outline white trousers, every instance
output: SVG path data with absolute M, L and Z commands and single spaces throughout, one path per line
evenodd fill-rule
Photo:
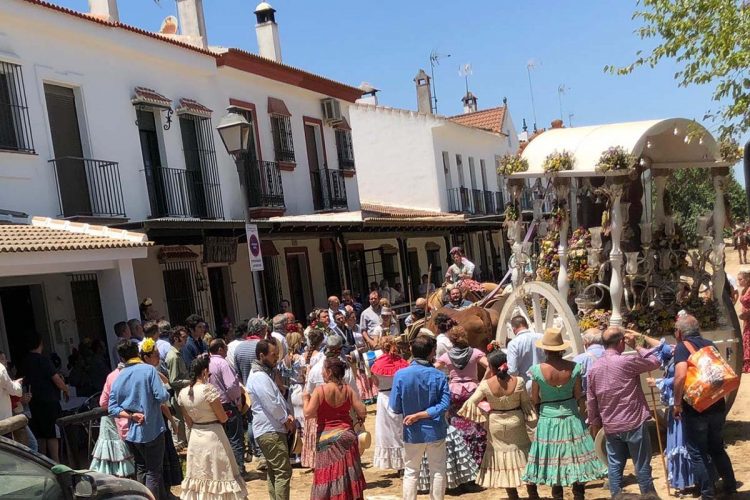
M 403 481 L 403 500 L 417 500 L 418 477 L 423 456 L 427 458 L 430 474 L 430 500 L 443 500 L 447 484 L 446 471 L 447 455 L 445 439 L 434 442 L 413 444 L 409 443 L 404 443 L 405 469 Z

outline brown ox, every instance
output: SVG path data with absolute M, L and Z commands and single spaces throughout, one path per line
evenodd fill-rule
M 477 306 L 473 306 L 460 310 L 442 307 L 436 311 L 432 311 L 432 315 L 428 321 L 426 327 L 437 335 L 438 331 L 435 322 L 437 314 L 442 313 L 447 315 L 453 319 L 466 330 L 468 336 L 469 344 L 473 347 L 486 352 L 487 346 L 495 337 L 500 311 L 505 301 L 505 297 L 501 297 L 488 308 L 482 308 Z
M 447 290 L 445 287 L 441 287 L 427 297 L 429 307 L 431 311 L 437 311 L 444 306 L 443 297 L 447 294 Z M 481 299 L 481 297 L 486 295 L 493 291 L 497 286 L 497 284 L 490 282 L 481 283 L 483 291 L 481 294 L 469 291 L 463 294 L 463 298 L 472 302 L 476 302 Z

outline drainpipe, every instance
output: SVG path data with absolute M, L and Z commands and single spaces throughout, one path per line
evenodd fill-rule
M 746 200 L 748 208 L 748 212 L 750 215 L 750 140 L 744 145 L 743 165 L 745 184 Z

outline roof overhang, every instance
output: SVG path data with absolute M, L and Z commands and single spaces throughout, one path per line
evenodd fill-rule
M 617 123 L 582 127 L 551 129 L 537 136 L 527 145 L 522 154 L 529 164 L 529 169 L 525 172 L 512 174 L 510 178 L 532 178 L 549 176 L 562 177 L 579 177 L 604 176 L 596 171 L 596 167 L 603 152 L 612 147 L 620 146 L 638 158 L 643 159 L 642 166 L 655 169 L 694 168 L 706 168 L 727 167 L 729 163 L 721 161 L 717 142 L 709 131 L 695 121 L 681 118 Z M 548 155 L 564 150 L 573 154 L 575 162 L 573 170 L 548 174 L 544 172 L 543 165 Z M 626 172 L 614 172 L 606 176 L 626 175 Z

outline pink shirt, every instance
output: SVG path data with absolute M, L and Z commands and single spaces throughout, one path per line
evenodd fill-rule
M 464 368 L 460 370 L 453 365 L 447 352 L 436 359 L 444 364 L 449 370 L 449 377 L 450 383 L 465 382 L 473 381 L 474 383 L 478 382 L 478 360 L 485 355 L 480 349 L 473 349 L 470 360 Z
M 100 397 L 99 403 L 102 408 L 106 410 L 108 409 L 108 405 L 111 388 L 115 380 L 120 374 L 120 368 L 117 368 L 109 374 L 106 379 L 105 384 Z M 119 434 L 122 439 L 125 440 L 129 429 L 129 420 L 126 418 L 119 418 L 119 417 L 114 420 Z
M 638 347 L 636 355 L 622 355 L 613 349 L 607 349 L 602 357 L 593 364 L 587 376 L 587 411 L 589 424 L 603 427 L 606 434 L 615 434 L 635 430 L 650 418 L 650 411 L 641 386 L 640 375 L 660 367 L 660 359 L 651 353 L 654 351 Z

